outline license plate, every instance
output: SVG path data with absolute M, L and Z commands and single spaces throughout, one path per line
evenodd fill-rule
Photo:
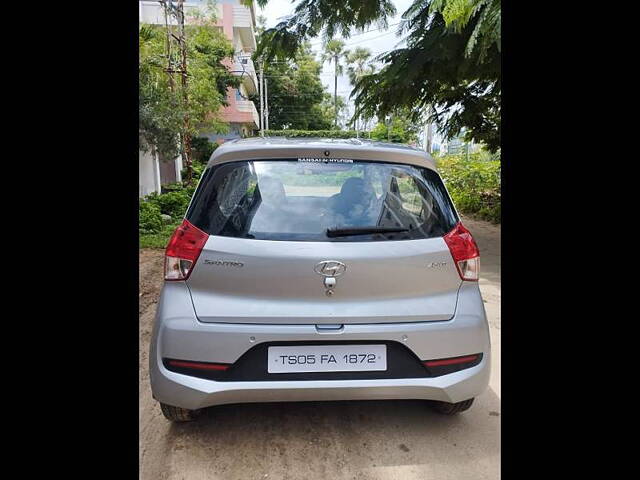
M 316 346 L 274 346 L 268 348 L 268 373 L 293 373 L 316 372 L 365 371 L 387 371 L 386 350 L 386 345 L 336 345 Z

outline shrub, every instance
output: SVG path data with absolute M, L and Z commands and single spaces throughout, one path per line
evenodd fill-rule
M 192 174 L 193 182 L 195 182 L 199 179 L 206 167 L 206 164 L 200 164 L 195 161 L 192 165 Z M 182 179 L 186 179 L 187 175 L 187 171 L 186 167 L 181 170 Z M 179 185 L 183 188 L 180 184 L 172 184 L 175 185 Z
M 368 139 L 386 142 L 389 140 L 392 143 L 409 143 L 415 139 L 416 134 L 401 125 L 394 125 L 388 135 L 386 124 L 378 124 L 371 132 L 367 131 L 360 131 L 359 133 L 355 130 L 317 130 L 313 131 L 303 130 L 265 130 L 265 136 L 281 136 L 293 138 L 298 137 L 311 137 L 347 139 L 352 138 Z
M 355 138 L 358 136 L 356 130 L 349 130 L 345 131 L 341 130 L 318 130 L 314 131 L 302 130 L 265 130 L 265 136 L 283 136 L 292 138 L 295 137 L 311 137 L 334 138 Z M 359 133 L 360 138 L 368 138 L 368 133 L 364 132 Z
M 499 224 L 501 216 L 500 160 L 484 160 L 480 154 L 473 154 L 467 159 L 465 155 L 446 155 L 436 159 L 437 167 L 458 210 L 463 213 L 471 214 Z
M 139 248 L 166 248 L 166 247 L 171 236 L 174 232 L 178 224 L 173 223 L 169 225 L 165 225 L 156 233 L 150 233 L 140 232 L 139 239 Z
M 147 201 L 141 201 L 139 205 L 139 229 L 140 233 L 147 234 L 156 233 L 161 231 L 163 227 L 163 221 L 162 221 L 160 208 L 154 203 Z
M 170 191 L 161 195 L 153 194 L 147 196 L 147 200 L 157 206 L 162 214 L 170 215 L 174 220 L 182 217 L 185 213 L 191 197 L 189 190 L 184 188 L 180 190 Z
M 185 188 L 184 187 L 181 183 L 173 183 L 171 184 L 162 185 L 161 188 L 161 193 L 163 194 L 176 191 L 181 191 Z
M 195 190 L 196 186 L 186 187 L 179 183 L 162 186 L 162 194 L 153 193 L 148 195 L 140 203 L 139 234 L 139 248 L 165 248 L 168 241 L 176 227 L 180 224 Z M 161 214 L 170 215 L 172 219 L 168 222 L 162 220 Z

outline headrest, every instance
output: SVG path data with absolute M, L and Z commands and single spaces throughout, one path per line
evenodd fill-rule
M 373 188 L 369 183 L 358 177 L 351 177 L 345 181 L 341 188 L 340 194 L 342 202 L 357 203 L 364 203 L 368 202 L 373 194 Z

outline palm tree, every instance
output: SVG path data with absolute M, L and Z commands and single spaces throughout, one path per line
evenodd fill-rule
M 330 39 L 325 43 L 322 55 L 321 57 L 322 63 L 329 61 L 329 62 L 334 61 L 334 107 L 335 111 L 334 128 L 337 129 L 338 108 L 337 101 L 337 77 L 343 73 L 343 67 L 340 63 L 340 60 L 345 56 L 346 52 L 344 49 L 345 44 L 342 40 L 336 39 Z
M 374 73 L 375 69 L 374 65 L 369 62 L 372 54 L 369 48 L 357 47 L 352 51 L 345 51 L 345 58 L 348 66 L 347 71 L 351 84 L 355 85 L 357 81 L 362 77 Z M 356 131 L 358 128 L 358 118 L 356 118 Z
M 357 47 L 352 51 L 346 51 L 345 56 L 346 62 L 348 66 L 347 71 L 352 86 L 361 76 L 373 73 L 373 67 L 371 64 L 367 64 L 372 55 L 370 49 L 361 47 Z

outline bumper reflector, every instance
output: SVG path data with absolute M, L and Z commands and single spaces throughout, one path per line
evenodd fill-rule
M 468 356 L 458 357 L 452 358 L 435 360 L 423 361 L 423 364 L 428 367 L 432 367 L 450 365 L 460 364 L 473 362 L 478 359 L 478 355 L 470 355 Z
M 210 370 L 223 371 L 228 369 L 231 365 L 225 364 L 206 363 L 174 360 L 169 360 L 167 363 L 172 366 L 177 367 L 193 369 L 200 370 Z

